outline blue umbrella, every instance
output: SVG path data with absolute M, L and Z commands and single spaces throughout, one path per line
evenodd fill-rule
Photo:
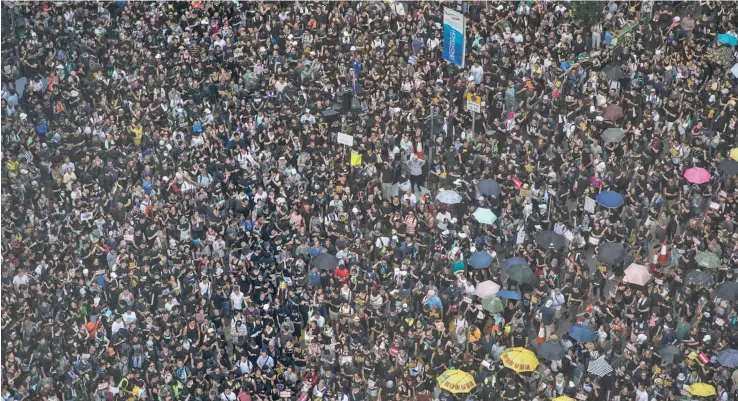
M 723 34 L 719 34 L 717 38 L 719 43 L 723 44 L 727 44 L 731 46 L 735 46 L 738 45 L 738 38 L 735 36 L 725 33 Z
M 508 269 L 513 266 L 522 265 L 529 266 L 529 264 L 526 259 L 525 259 L 521 257 L 514 257 L 504 261 L 504 265 L 505 269 Z
M 500 184 L 493 180 L 489 179 L 485 179 L 480 181 L 477 185 L 477 190 L 484 196 L 495 196 L 495 197 L 500 195 L 501 189 Z
M 477 269 L 481 269 L 488 268 L 491 264 L 493 260 L 492 256 L 486 252 L 474 252 L 469 259 L 468 263 L 472 268 Z
M 504 290 L 499 290 L 495 295 L 499 297 L 500 298 L 504 298 L 510 300 L 520 300 L 521 298 L 520 294 L 514 291 L 508 290 L 506 290 L 502 289 Z
M 493 224 L 497 220 L 497 216 L 489 209 L 487 208 L 479 208 L 472 214 L 479 223 L 489 225 Z
M 734 368 L 738 367 L 738 349 L 725 349 L 718 354 L 717 359 L 722 366 L 730 368 Z
M 571 338 L 579 342 L 583 342 L 584 343 L 593 341 L 596 337 L 594 330 L 589 326 L 578 323 L 570 327 L 568 333 Z
M 624 204 L 624 199 L 623 195 L 613 191 L 603 191 L 597 196 L 597 200 L 599 204 L 606 208 L 618 208 Z

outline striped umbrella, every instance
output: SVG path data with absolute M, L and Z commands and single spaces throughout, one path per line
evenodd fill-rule
M 603 377 L 613 372 L 613 369 L 607 361 L 605 361 L 604 357 L 601 357 L 590 361 L 588 367 L 587 371 L 599 377 Z

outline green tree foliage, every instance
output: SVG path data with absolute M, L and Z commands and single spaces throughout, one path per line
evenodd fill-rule
M 597 1 L 573 1 L 571 11 L 574 21 L 582 28 L 588 28 L 601 19 L 604 5 L 605 4 Z

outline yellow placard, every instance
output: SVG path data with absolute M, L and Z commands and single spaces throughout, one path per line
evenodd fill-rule
M 351 152 L 351 158 L 350 165 L 353 166 L 357 166 L 361 165 L 362 161 L 362 154 L 353 152 Z
M 472 102 L 477 104 L 481 104 L 481 97 L 480 97 L 475 94 L 471 93 L 467 93 L 466 97 L 468 102 Z

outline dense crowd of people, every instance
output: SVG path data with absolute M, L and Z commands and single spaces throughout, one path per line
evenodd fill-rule
M 738 395 L 738 272 L 736 108 L 738 93 L 738 8 L 728 2 L 601 2 L 585 24 L 583 2 L 516 2 L 214 2 L 197 0 L 190 2 L 2 2 L 2 394 L 4 400 L 82 401 L 417 400 L 649 401 L 691 398 L 730 401 Z M 443 60 L 443 6 L 466 15 L 466 65 L 457 66 Z M 471 116 L 466 95 L 481 96 L 480 112 Z

